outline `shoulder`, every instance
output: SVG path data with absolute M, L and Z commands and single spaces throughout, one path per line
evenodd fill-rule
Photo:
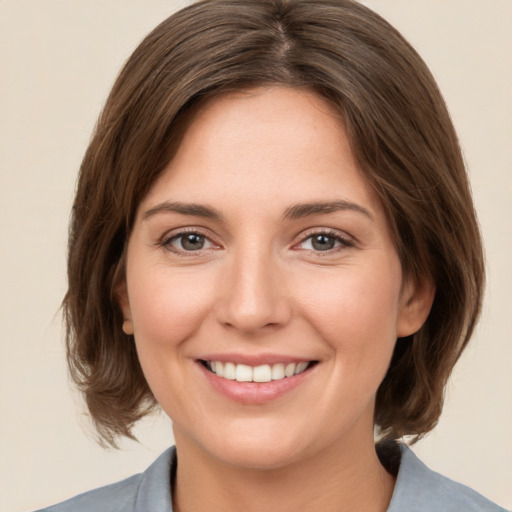
M 506 512 L 503 508 L 493 503 L 472 489 L 443 476 L 431 470 L 419 460 L 411 450 L 404 445 L 401 449 L 401 458 L 396 485 L 388 512 L 403 512 L 413 510 L 417 512 Z
M 140 512 L 150 510 L 157 512 L 172 512 L 171 499 L 171 475 L 175 461 L 175 448 L 170 448 L 163 453 L 147 470 L 140 474 L 135 475 L 119 482 L 86 492 L 59 504 L 43 509 L 37 512 Z
M 142 476 L 138 474 L 119 482 L 86 492 L 59 504 L 44 509 L 38 512 L 87 512 L 95 510 L 107 512 L 119 512 L 132 511 L 135 498 Z

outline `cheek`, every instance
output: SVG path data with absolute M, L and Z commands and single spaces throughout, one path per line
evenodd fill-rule
M 401 280 L 400 263 L 390 262 L 386 264 L 364 266 L 341 269 L 333 275 L 317 276 L 308 283 L 303 281 L 307 288 L 302 291 L 303 314 L 321 335 L 324 341 L 343 363 L 356 371 L 372 372 L 386 368 L 396 341 L 397 325 Z
M 137 275 L 128 284 L 128 290 L 135 338 L 139 344 L 152 344 L 175 345 L 191 336 L 199 327 L 206 310 L 210 307 L 213 286 L 209 286 L 209 280 L 200 272 L 182 272 L 167 268 L 156 267 L 152 269 L 146 269 L 143 275 Z
M 145 268 L 143 272 L 129 274 L 132 278 L 128 283 L 128 288 L 135 340 L 139 360 L 148 383 L 157 401 L 173 420 L 180 417 L 188 411 L 201 410 L 202 406 L 192 388 L 185 394 L 179 392 L 183 382 L 190 382 L 189 377 L 190 365 L 185 364 L 190 357 L 187 341 L 193 338 L 201 326 L 210 309 L 214 287 L 198 270 L 193 273 L 160 266 Z

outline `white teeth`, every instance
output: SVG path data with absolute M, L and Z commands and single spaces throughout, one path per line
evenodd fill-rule
M 253 370 L 253 379 L 251 379 L 255 382 L 268 382 L 272 380 L 272 371 L 270 365 L 264 365 L 256 367 Z
M 237 364 L 235 370 L 235 377 L 238 382 L 249 382 L 253 380 L 253 370 L 250 366 L 239 364 Z
M 307 362 L 300 362 L 302 363 L 298 363 L 295 370 L 295 375 L 302 373 L 306 368 L 307 368 L 308 364 Z
M 235 380 L 236 376 L 235 364 L 229 362 L 224 364 L 224 372 L 223 377 L 226 379 L 231 380 Z
M 242 364 L 236 364 L 229 362 L 224 363 L 219 361 L 207 361 L 208 368 L 219 377 L 240 382 L 257 382 L 262 383 L 274 380 L 279 380 L 297 375 L 305 371 L 309 367 L 309 362 L 291 363 L 287 364 L 279 363 L 272 365 L 267 364 L 254 367 Z
M 290 377 L 294 375 L 295 373 L 296 364 L 294 363 L 289 363 L 285 368 L 285 375 L 286 377 Z
M 285 368 L 284 364 L 276 364 L 272 366 L 272 372 L 271 374 L 272 380 L 279 380 L 284 378 L 285 376 Z

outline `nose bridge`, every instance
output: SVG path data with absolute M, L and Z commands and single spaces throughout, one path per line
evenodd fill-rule
M 287 299 L 283 273 L 280 271 L 277 259 L 270 246 L 259 243 L 255 240 L 234 251 L 225 269 L 227 274 L 222 286 L 222 297 L 219 306 L 219 322 L 245 332 L 253 332 L 264 327 L 283 325 L 290 317 L 290 306 Z

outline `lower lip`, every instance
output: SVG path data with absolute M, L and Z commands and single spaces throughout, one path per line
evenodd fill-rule
M 213 388 L 221 394 L 234 401 L 246 404 L 263 404 L 278 399 L 299 386 L 308 378 L 311 372 L 317 365 L 307 369 L 300 374 L 278 380 L 260 383 L 250 382 L 239 382 L 235 380 L 229 380 L 218 376 L 204 367 L 202 363 L 196 362 Z

